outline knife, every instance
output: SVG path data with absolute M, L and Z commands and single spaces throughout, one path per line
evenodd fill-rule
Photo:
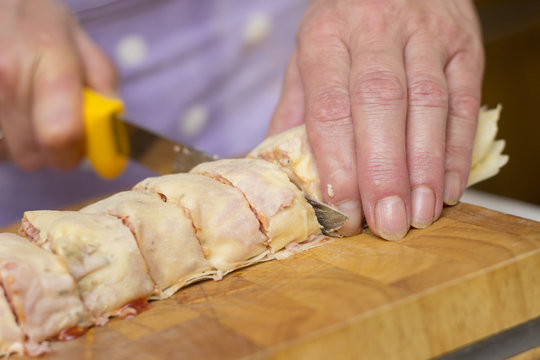
M 219 159 L 218 157 L 176 142 L 126 121 L 122 118 L 123 110 L 123 103 L 120 99 L 103 96 L 90 89 L 86 88 L 83 92 L 83 114 L 85 127 L 86 145 L 86 154 L 97 173 L 103 177 L 109 179 L 116 177 L 123 171 L 129 159 L 133 160 L 163 175 L 168 174 L 188 171 L 200 163 Z M 323 232 L 328 235 L 335 235 L 335 231 L 341 227 L 348 218 L 345 214 L 323 203 L 306 196 L 307 201 L 313 206 L 318 220 L 323 227 Z
M 123 120 L 122 116 L 123 110 L 123 103 L 120 99 L 106 97 L 89 89 L 85 89 L 83 94 L 84 98 L 84 116 L 86 140 L 86 154 L 97 173 L 103 177 L 109 179 L 116 177 L 123 171 L 129 158 L 161 174 L 167 174 L 188 171 L 196 165 L 203 162 L 216 160 L 217 157 L 188 146 L 180 144 L 148 130 Z

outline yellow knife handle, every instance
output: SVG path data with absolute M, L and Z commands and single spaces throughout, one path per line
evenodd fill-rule
M 99 94 L 92 90 L 85 88 L 83 92 L 83 113 L 85 126 L 86 146 L 86 154 L 97 173 L 106 179 L 110 179 L 119 175 L 124 169 L 128 162 L 129 144 L 125 127 L 119 120 L 123 110 L 123 104 L 120 99 L 110 98 Z

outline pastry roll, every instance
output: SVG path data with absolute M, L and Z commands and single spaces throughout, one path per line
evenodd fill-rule
M 281 249 L 290 243 L 299 243 L 304 241 L 314 234 L 320 234 L 320 226 L 317 220 L 313 209 L 304 198 L 303 194 L 275 164 L 259 159 L 225 159 L 201 164 L 194 168 L 191 172 L 208 176 L 230 185 L 241 191 L 255 212 L 270 242 L 269 245 L 274 252 Z
M 221 271 L 228 271 L 243 265 L 245 261 L 266 251 L 265 242 L 266 238 L 260 230 L 260 224 L 243 195 L 236 189 L 204 176 L 183 173 L 145 179 L 134 187 L 136 189 L 158 193 L 167 198 L 167 202 L 176 203 L 187 210 L 195 227 L 205 255 L 212 266 Z
M 0 286 L 0 358 L 14 354 L 23 355 L 23 347 L 24 337 L 22 332 L 18 325 L 7 300 L 2 286 Z
M 20 236 L 5 233 L 0 235 L 0 281 L 10 301 L 19 324 L 29 343 L 37 344 L 45 340 L 55 337 L 62 339 L 68 338 L 70 331 L 86 328 L 91 325 L 89 314 L 83 305 L 76 284 L 65 265 L 57 256 L 44 250 Z
M 148 273 L 147 267 L 140 253 L 133 235 L 120 219 L 104 214 L 88 214 L 71 211 L 29 211 L 24 213 L 21 233 L 26 234 L 30 239 L 60 256 L 67 266 L 69 271 L 77 283 L 83 302 L 98 324 L 104 324 L 109 316 L 125 316 L 136 312 L 136 304 L 153 293 L 155 286 Z
M 130 228 L 136 239 L 149 270 L 150 275 L 160 290 L 159 298 L 165 298 L 171 295 L 195 276 L 208 271 L 211 267 L 204 257 L 191 220 L 180 207 L 163 201 L 157 194 L 134 191 L 125 191 L 83 208 L 80 212 L 89 213 L 104 213 L 112 215 L 120 219 Z
M 322 201 L 320 180 L 317 166 L 313 152 L 307 138 L 306 127 L 302 125 L 266 139 L 248 154 L 248 158 L 258 158 L 275 163 L 289 176 L 290 180 L 306 194 L 315 200 Z

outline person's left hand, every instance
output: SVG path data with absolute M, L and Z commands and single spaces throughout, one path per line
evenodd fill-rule
M 311 3 L 299 30 L 296 49 L 289 63 L 280 100 L 270 127 L 269 136 L 305 122 L 309 138 L 318 164 L 324 201 L 347 213 L 350 219 L 342 231 L 345 236 L 360 232 L 363 213 L 369 226 L 378 236 L 394 241 L 404 236 L 411 225 L 419 228 L 428 226 L 441 215 L 443 202 L 449 205 L 457 203 L 467 183 L 479 105 L 484 59 L 479 23 L 471 0 L 316 0 Z

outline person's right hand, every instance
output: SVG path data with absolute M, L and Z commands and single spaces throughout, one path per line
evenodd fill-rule
M 0 131 L 3 137 L 0 141 L 0 160 L 10 159 L 23 169 L 32 170 L 45 166 L 67 169 L 77 166 L 83 154 L 82 89 L 86 85 L 101 93 L 111 95 L 115 93 L 117 79 L 114 67 L 104 54 L 80 27 L 67 9 L 56 0 L 0 0 Z

